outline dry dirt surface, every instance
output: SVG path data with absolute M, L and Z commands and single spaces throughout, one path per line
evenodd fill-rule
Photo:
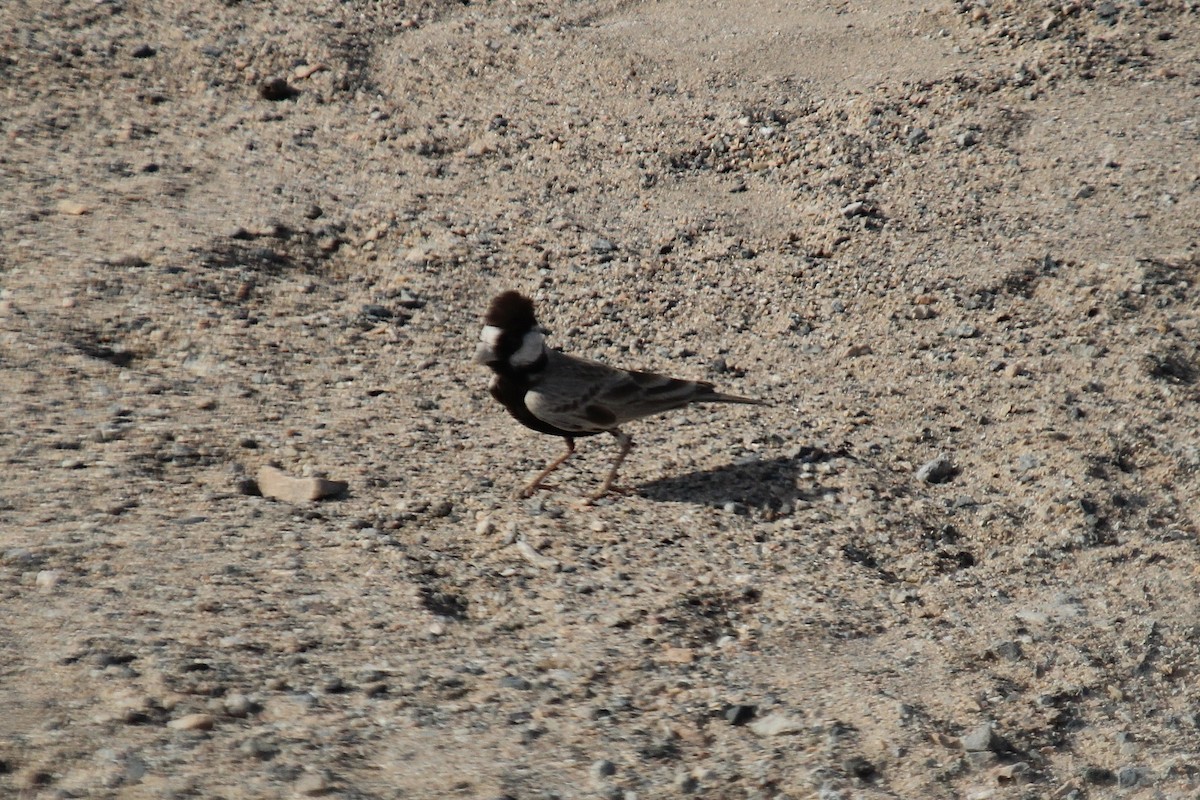
M 22 798 L 510 798 L 1184 798 L 1200 792 L 1200 8 L 1194 0 L 1083 2 L 400 2 L 396 0 L 4 0 L 0 12 L 0 796 Z M 469 363 L 487 300 L 507 287 L 532 293 L 556 346 L 607 362 L 707 380 L 771 407 L 699 407 L 630 426 L 637 444 L 621 475 L 633 493 L 584 507 L 615 449 L 597 436 L 531 501 L 511 497 L 562 445 L 517 425 L 487 396 L 487 371 Z M 259 473 L 269 463 L 289 476 L 348 482 L 342 495 L 318 501 L 262 497 Z

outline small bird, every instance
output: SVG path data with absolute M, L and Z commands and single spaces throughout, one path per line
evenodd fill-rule
M 567 449 L 517 494 L 522 497 L 532 496 L 544 480 L 574 453 L 576 438 L 607 432 L 615 436 L 620 450 L 599 490 L 590 497 L 595 500 L 610 492 L 620 467 L 632 447 L 632 437 L 621 430 L 623 423 L 697 403 L 730 403 L 766 405 L 763 401 L 717 392 L 711 383 L 670 378 L 656 373 L 625 370 L 565 354 L 545 345 L 547 331 L 537 324 L 532 299 L 510 290 L 495 297 L 489 306 L 474 361 L 493 370 L 489 393 L 519 422 L 535 431 L 564 438 Z

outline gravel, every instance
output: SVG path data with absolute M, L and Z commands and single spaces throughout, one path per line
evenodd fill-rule
M 0 368 L 7 425 L 0 426 L 1 796 L 350 797 L 981 797 L 1194 792 L 1197 532 L 1200 331 L 1194 124 L 1200 20 L 1181 3 L 987 4 L 721 7 L 681 16 L 674 4 L 380 2 L 160 3 L 149 16 L 130 3 L 0 3 L 5 102 L 0 105 Z M 469 363 L 488 299 L 507 287 L 534 294 L 553 344 L 593 359 L 708 381 L 773 405 L 687 409 L 628 426 L 637 443 L 620 473 L 631 493 L 583 506 L 612 455 L 611 443 L 589 437 L 535 499 L 511 498 L 562 446 L 516 424 L 487 396 L 487 372 Z M 275 465 L 286 501 L 254 478 Z

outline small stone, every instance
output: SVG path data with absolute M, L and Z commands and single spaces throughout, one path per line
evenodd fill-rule
M 757 712 L 757 706 L 746 704 L 737 704 L 729 706 L 725 711 L 724 717 L 731 725 L 736 726 L 744 725 L 753 720 Z
M 914 308 L 910 313 L 910 317 L 915 320 L 925 320 L 934 318 L 937 314 L 936 310 L 932 307 L 927 305 L 922 305 Z
M 677 647 L 669 647 L 664 650 L 660 660 L 666 663 L 685 664 L 689 664 L 695 662 L 695 653 L 691 648 Z
M 590 768 L 590 773 L 595 780 L 599 780 L 614 775 L 617 770 L 616 765 L 612 762 L 605 759 L 594 761 Z
M 855 201 L 841 208 L 839 213 L 844 217 L 848 218 L 868 214 L 868 209 L 867 204 L 863 201 Z
M 59 582 L 61 578 L 61 572 L 57 570 L 42 570 L 37 573 L 35 580 L 35 585 L 38 590 L 44 593 L 52 592 Z
M 183 716 L 168 722 L 167 725 L 170 729 L 185 731 L 205 731 L 210 730 L 214 727 L 215 721 L 213 717 L 207 714 L 201 713 L 196 713 Z
M 521 556 L 532 565 L 541 569 L 546 569 L 556 571 L 560 565 L 556 559 L 541 554 L 527 542 L 523 540 L 519 540 L 515 544 L 516 549 Z
M 292 75 L 299 80 L 304 80 L 316 73 L 328 69 L 324 64 L 317 63 L 317 64 L 302 65 L 295 68 Z
M 953 463 L 949 457 L 943 454 L 936 457 L 927 462 L 918 469 L 915 475 L 917 479 L 923 482 L 935 484 L 946 482 L 953 478 L 957 471 Z
M 1147 771 L 1141 768 L 1129 766 L 1120 768 L 1117 772 L 1117 783 L 1119 788 L 1128 789 L 1136 786 L 1143 781 L 1147 774 Z
M 843 770 L 848 774 L 861 781 L 869 781 L 877 777 L 878 771 L 874 764 L 863 756 L 852 756 L 843 763 Z
M 995 732 L 990 724 L 984 723 L 961 737 L 960 741 L 964 749 L 968 752 L 1003 752 L 1011 749 L 1007 742 Z
M 302 503 L 342 494 L 349 487 L 347 482 L 314 477 L 306 478 L 293 478 L 277 468 L 270 465 L 265 465 L 259 469 L 257 477 L 258 488 L 264 496 L 294 503 Z
M 254 705 L 245 694 L 238 693 L 234 693 L 225 697 L 223 701 L 223 708 L 228 715 L 237 718 L 242 718 L 247 716 L 252 710 Z
M 928 140 L 928 135 L 924 128 L 915 128 L 907 135 L 906 140 L 909 146 L 915 147 Z
M 148 266 L 149 262 L 140 256 L 134 253 L 127 253 L 115 257 L 109 261 L 110 264 L 117 267 L 132 268 L 139 268 Z
M 1106 768 L 1094 766 L 1090 766 L 1083 769 L 1082 777 L 1086 782 L 1098 785 L 1111 785 L 1117 783 L 1117 775 L 1111 770 Z
M 857 344 L 849 347 L 846 352 L 846 358 L 855 358 L 872 354 L 874 349 L 868 344 Z
M 952 337 L 959 338 L 975 338 L 979 333 L 978 328 L 970 323 L 964 323 L 948 330 L 947 334 Z
M 65 215 L 80 216 L 88 213 L 89 209 L 87 206 L 77 201 L 64 199 L 59 201 L 56 205 L 58 212 Z
M 331 789 L 328 780 L 321 774 L 317 772 L 307 772 L 298 779 L 294 785 L 294 789 L 297 794 L 308 796 L 317 796 L 325 794 Z
M 749 723 L 746 727 L 758 736 L 765 738 L 802 732 L 805 726 L 802 720 L 797 717 L 781 713 L 774 713 Z
M 999 643 L 994 646 L 993 650 L 998 657 L 1011 661 L 1019 661 L 1023 654 L 1020 642 L 1014 641 L 1005 641 Z
M 1016 361 L 1009 364 L 1003 368 L 1004 373 L 1006 377 L 1013 378 L 1028 374 L 1028 370 L 1023 362 Z
M 696 792 L 699 787 L 699 783 L 694 776 L 688 773 L 679 773 L 675 779 L 675 784 L 678 790 L 683 793 L 688 794 Z
M 144 59 L 154 57 L 157 53 L 155 48 L 147 44 L 141 44 L 133 50 L 131 54 L 133 58 Z
M 597 238 L 590 246 L 590 248 L 593 253 L 602 255 L 611 253 L 616 250 L 615 244 L 610 240 L 603 238 Z
M 977 134 L 973 131 L 964 131 L 956 136 L 956 144 L 962 149 L 967 149 L 975 145 L 978 141 Z
M 1032 781 L 1032 775 L 1029 763 L 1022 761 L 1003 765 L 993 770 L 992 775 L 998 785 L 1025 784 Z
M 267 81 L 260 85 L 259 90 L 259 94 L 262 99 L 273 102 L 278 102 L 291 99 L 300 93 L 283 78 L 277 77 Z

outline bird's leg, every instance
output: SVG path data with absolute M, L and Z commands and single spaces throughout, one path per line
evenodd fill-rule
M 518 492 L 518 497 L 525 498 L 531 497 L 541 486 L 543 480 L 566 461 L 575 452 L 575 443 L 573 437 L 564 437 L 567 447 L 566 452 L 552 462 L 531 482 L 528 485 Z
M 609 472 L 598 491 L 591 495 L 589 499 L 596 500 L 606 495 L 613 490 L 613 485 L 621 465 L 632 448 L 632 437 L 619 430 L 612 430 L 612 435 L 616 438 L 619 445 L 619 450 Z

